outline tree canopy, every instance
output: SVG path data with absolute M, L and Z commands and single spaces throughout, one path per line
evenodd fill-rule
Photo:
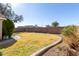
M 4 15 L 6 19 L 9 19 L 15 22 L 19 22 L 17 21 L 21 22 L 23 20 L 23 16 L 22 15 L 18 15 L 13 11 L 10 3 L 0 3 L 0 14 Z
M 54 23 L 53 21 L 51 25 L 54 27 L 56 27 L 60 24 L 56 21 L 54 21 Z

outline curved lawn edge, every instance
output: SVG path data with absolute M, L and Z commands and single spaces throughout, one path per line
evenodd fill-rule
M 42 56 L 42 54 L 43 54 L 51 48 L 59 44 L 63 41 L 63 38 L 60 36 L 58 40 L 51 44 L 45 47 L 40 50 L 39 50 L 31 55 L 32 56 Z

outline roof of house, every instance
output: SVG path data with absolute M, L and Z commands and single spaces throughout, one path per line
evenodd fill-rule
M 4 20 L 5 18 L 1 13 L 0 16 L 0 20 Z

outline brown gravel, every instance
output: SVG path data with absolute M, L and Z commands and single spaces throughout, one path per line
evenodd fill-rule
M 62 43 L 50 49 L 45 53 L 41 56 L 67 56 L 68 53 L 67 48 L 68 48 L 66 44 L 62 42 Z

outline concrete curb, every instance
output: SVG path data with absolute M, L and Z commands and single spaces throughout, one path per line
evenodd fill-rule
M 59 44 L 63 41 L 62 37 L 60 37 L 58 38 L 60 39 L 55 42 L 47 46 L 36 52 L 31 55 L 32 56 L 41 56 L 47 51 L 51 48 Z

